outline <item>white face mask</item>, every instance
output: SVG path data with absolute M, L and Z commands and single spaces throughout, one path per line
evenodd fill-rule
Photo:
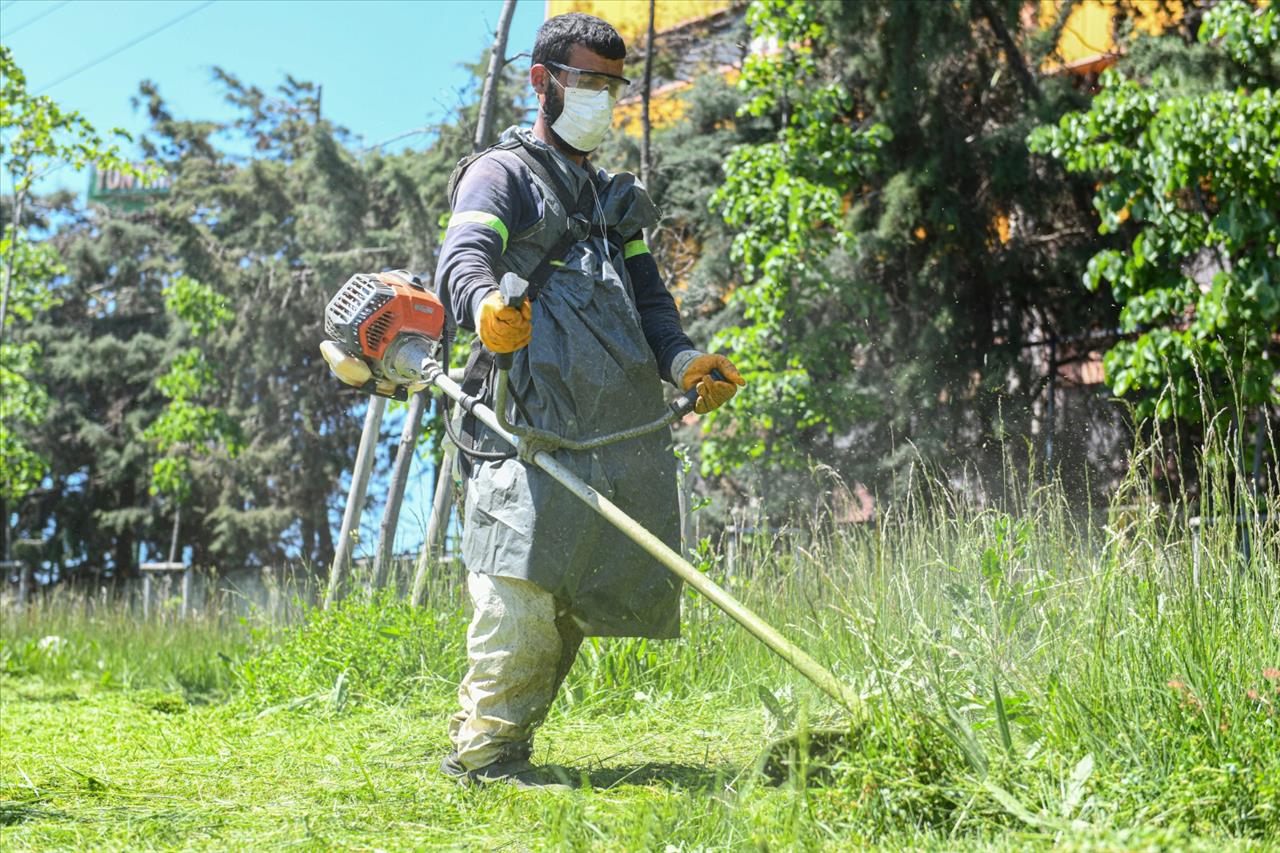
M 612 124 L 612 115 L 615 99 L 607 89 L 596 91 L 574 87 L 564 87 L 553 75 L 549 77 L 563 92 L 563 109 L 560 115 L 551 125 L 552 130 L 571 147 L 581 152 L 591 152 L 599 146 Z

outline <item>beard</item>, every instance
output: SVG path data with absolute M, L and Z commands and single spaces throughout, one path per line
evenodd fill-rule
M 552 127 L 555 121 L 562 115 L 564 108 L 564 98 L 560 87 L 554 82 L 549 82 L 541 109 L 546 127 L 558 146 L 577 155 L 586 157 L 590 152 L 582 151 L 567 143 Z

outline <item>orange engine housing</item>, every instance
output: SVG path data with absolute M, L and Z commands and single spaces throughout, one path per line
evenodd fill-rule
M 445 309 L 439 299 L 416 279 L 407 280 L 396 274 L 385 273 L 380 275 L 360 274 L 353 276 L 333 297 L 326 309 L 325 318 L 326 333 L 352 352 L 370 359 L 382 360 L 393 340 L 406 334 L 418 335 L 437 342 L 442 337 L 445 324 Z

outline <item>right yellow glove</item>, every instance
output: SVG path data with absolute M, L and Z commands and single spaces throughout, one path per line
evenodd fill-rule
M 697 357 L 686 367 L 682 381 L 683 388 L 687 391 L 696 386 L 699 394 L 694 411 L 699 414 L 705 414 L 721 406 L 735 395 L 738 387 L 745 386 L 746 382 L 733 364 L 727 357 L 716 354 L 705 354 Z M 718 370 L 727 382 L 717 380 L 711 376 L 712 370 Z
M 504 305 L 498 291 L 493 291 L 482 301 L 476 325 L 479 336 L 483 344 L 494 353 L 511 353 L 528 345 L 532 336 L 530 303 L 527 299 L 519 309 Z

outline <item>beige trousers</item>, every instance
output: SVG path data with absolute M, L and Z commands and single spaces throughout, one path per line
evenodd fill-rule
M 534 730 L 542 723 L 559 688 L 575 658 L 584 635 L 555 597 L 528 580 L 467 572 L 468 591 L 475 611 L 467 635 L 469 668 L 459 688 L 460 709 L 452 718 L 448 730 L 460 763 L 471 771 L 498 761 L 529 757 Z

